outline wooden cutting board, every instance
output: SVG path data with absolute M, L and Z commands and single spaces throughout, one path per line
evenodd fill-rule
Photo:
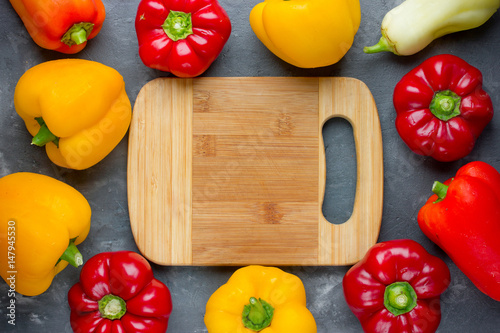
M 381 132 L 377 109 L 369 89 L 361 81 L 350 78 L 225 77 L 207 78 L 194 79 L 164 78 L 155 79 L 142 88 L 136 99 L 129 137 L 128 172 L 128 197 L 131 228 L 139 250 L 151 261 L 161 265 L 346 265 L 356 263 L 377 240 L 381 222 L 383 194 L 383 168 Z M 351 218 L 340 226 L 325 221 L 322 210 L 326 172 L 322 127 L 327 120 L 336 116 L 345 118 L 352 124 L 357 156 L 357 175 L 356 194 Z

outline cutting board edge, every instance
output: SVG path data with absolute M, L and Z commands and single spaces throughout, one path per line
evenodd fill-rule
M 326 220 L 321 210 L 319 222 L 319 254 L 318 261 L 320 265 L 336 266 L 353 264 L 362 259 L 367 250 L 378 241 L 382 220 L 384 171 L 383 173 L 383 147 L 380 121 L 376 104 L 369 87 L 361 80 L 354 78 L 320 78 L 320 103 L 319 108 L 321 129 L 330 118 L 340 117 L 349 121 L 352 126 L 356 150 L 357 172 L 356 191 L 352 215 L 347 221 L 341 224 L 333 224 Z M 326 175 L 325 149 L 323 139 L 320 134 L 320 164 L 320 186 L 319 199 L 321 208 L 324 202 Z M 358 234 L 363 233 L 356 240 L 339 249 L 335 248 L 345 240 L 347 234 Z M 348 106 L 340 96 L 350 96 Z M 371 136 L 363 135 L 370 129 Z M 378 195 L 373 196 L 374 190 Z
M 186 198 L 179 199 L 171 193 L 166 195 L 170 206 L 174 206 L 173 202 L 177 200 L 182 203 L 185 209 L 169 209 L 170 219 L 169 223 L 155 233 L 151 232 L 147 235 L 145 230 L 140 228 L 139 222 L 133 218 L 134 214 L 140 214 L 142 208 L 134 209 L 138 203 L 133 202 L 131 194 L 134 190 L 135 182 L 131 181 L 132 168 L 136 155 L 130 153 L 136 147 L 130 142 L 136 137 L 147 137 L 148 132 L 145 128 L 141 134 L 140 127 L 147 127 L 146 120 L 137 117 L 147 116 L 133 112 L 130 128 L 127 163 L 127 183 L 130 224 L 134 240 L 140 252 L 150 261 L 162 265 L 189 265 L 192 261 L 190 236 L 192 212 L 190 199 L 191 195 L 190 191 Z M 164 93 L 160 95 L 161 100 L 169 98 L 168 104 L 169 110 L 161 110 L 162 122 L 159 126 L 167 126 L 173 132 L 179 131 L 179 125 L 189 139 L 185 141 L 178 140 L 172 144 L 164 138 L 163 144 L 169 145 L 169 161 L 178 160 L 174 157 L 181 156 L 182 164 L 167 162 L 170 173 L 182 174 L 184 183 L 190 184 L 192 176 L 190 172 L 193 167 L 188 164 L 192 162 L 192 156 L 190 152 L 192 133 L 192 79 L 178 78 L 166 80 L 162 78 L 156 78 L 144 85 L 139 92 L 135 102 L 133 111 L 137 111 L 137 106 L 144 103 L 146 99 L 155 97 L 147 95 L 150 87 L 162 83 L 161 88 Z M 163 247 L 160 254 L 151 246 L 152 242 L 159 239 L 167 239 L 168 247 Z M 171 230 L 176 227 L 172 219 L 176 218 L 186 218 L 182 220 L 188 222 L 179 230 Z M 173 243 L 179 244 L 180 251 L 175 253 Z M 178 237 L 172 237 L 173 232 L 182 236 L 183 240 Z M 183 175 L 183 166 L 190 171 Z M 143 204 L 147 204 L 149 200 L 144 200 Z M 151 187 L 157 188 L 155 183 Z M 157 124 L 158 123 L 149 124 L 153 126 Z M 158 138 L 152 138 L 153 142 Z M 163 234 L 166 238 L 160 238 Z M 182 186 L 177 183 L 177 187 Z
M 164 260 L 154 255 L 146 248 L 147 244 L 143 244 L 137 241 L 139 236 L 137 230 L 133 230 L 134 239 L 140 252 L 149 260 L 157 264 L 166 266 L 170 265 L 187 266 L 237 266 L 249 264 L 259 264 L 263 262 L 233 263 L 213 263 L 201 264 L 199 263 L 193 264 L 192 255 L 190 260 L 184 261 L 174 262 L 171 260 Z M 332 266 L 349 265 L 358 261 L 362 258 L 362 254 L 354 257 L 350 260 L 346 260 L 342 262 L 334 263 L 326 263 L 320 262 L 319 257 L 315 260 L 309 260 L 308 263 L 302 262 L 295 264 L 285 264 L 288 266 Z M 364 82 L 356 78 L 343 77 L 341 78 L 331 78 L 334 79 L 340 79 L 345 81 L 354 82 L 365 87 L 370 94 L 372 101 L 373 97 L 370 91 Z M 167 80 L 187 80 L 180 78 L 156 78 L 146 84 L 139 93 L 138 98 L 144 88 L 155 82 Z M 381 218 L 375 235 L 374 236 L 376 243 L 380 230 Z M 215 79 L 213 78 L 203 78 L 196 78 L 200 80 L 207 79 Z M 272 79 L 275 77 L 262 77 L 265 79 Z M 233 79 L 230 77 L 226 78 L 214 78 L 217 79 Z M 137 98 L 133 108 L 135 109 L 137 102 Z M 324 218 L 324 217 L 321 211 L 320 217 Z M 244 77 L 237 77 L 240 79 L 244 80 Z M 126 188 L 130 191 L 129 184 Z M 130 194 L 128 200 L 130 206 Z M 308 77 L 304 77 L 308 79 L 315 79 Z M 316 79 L 321 79 L 324 77 L 319 77 Z M 295 79 L 300 79 L 300 77 L 296 77 Z M 127 173 L 127 181 L 128 179 L 128 171 Z M 380 123 L 377 124 L 380 128 Z M 329 222 L 325 220 L 328 224 Z

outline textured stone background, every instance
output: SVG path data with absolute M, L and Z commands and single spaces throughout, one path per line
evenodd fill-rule
M 442 37 L 415 56 L 399 57 L 389 54 L 366 55 L 362 51 L 363 46 L 375 44 L 380 36 L 380 23 L 385 13 L 403 1 L 397 0 L 361 0 L 362 21 L 353 46 L 343 60 L 329 67 L 308 70 L 296 68 L 278 59 L 265 48 L 254 35 L 248 22 L 248 13 L 260 0 L 220 0 L 234 24 L 232 34 L 222 53 L 204 76 L 345 76 L 360 79 L 370 88 L 378 107 L 384 143 L 384 212 L 379 241 L 408 237 L 419 242 L 430 252 L 444 259 L 452 272 L 451 286 L 442 297 L 442 320 L 438 332 L 495 332 L 500 326 L 500 305 L 477 290 L 442 251 L 423 235 L 416 222 L 417 213 L 428 197 L 433 180 L 444 180 L 454 175 L 459 167 L 473 160 L 484 160 L 500 170 L 500 149 L 497 143 L 500 136 L 500 115 L 496 114 L 479 139 L 473 152 L 464 159 L 451 163 L 442 163 L 411 153 L 399 137 L 394 126 L 395 113 L 392 103 L 392 90 L 403 75 L 426 59 L 436 54 L 450 53 L 461 57 L 483 72 L 485 90 L 490 93 L 495 108 L 500 109 L 500 86 L 498 60 L 500 49 L 500 17 L 496 14 L 480 28 Z M 79 247 L 85 258 L 110 250 L 137 250 L 130 230 L 127 206 L 126 175 L 127 138 L 123 142 L 101 163 L 85 171 L 75 171 L 58 168 L 49 161 L 43 150 L 29 145 L 30 136 L 14 110 L 13 95 L 17 80 L 28 69 L 42 62 L 67 56 L 41 49 L 33 43 L 8 1 L 1 1 L 0 10 L 0 177 L 17 171 L 29 171 L 49 175 L 72 185 L 86 196 L 93 210 L 92 226 L 88 239 Z M 134 23 L 138 1 L 106 0 L 107 17 L 102 30 L 77 57 L 101 62 L 118 70 L 124 77 L 132 104 L 142 86 L 156 77 L 170 75 L 144 67 L 138 55 Z M 206 332 L 203 320 L 206 302 L 211 294 L 230 277 L 235 267 L 162 267 L 153 265 L 156 277 L 168 285 L 172 293 L 174 305 L 168 332 L 191 333 Z M 8 286 L 0 282 L 0 332 L 71 332 L 66 293 L 78 279 L 79 270 L 69 267 L 57 276 L 48 292 L 36 297 L 17 296 L 16 327 L 7 324 L 6 311 Z M 324 129 L 328 174 L 324 212 L 329 221 L 340 223 L 348 218 L 352 209 L 356 166 L 351 125 L 341 119 L 328 122 Z M 318 332 L 361 332 L 361 326 L 344 301 L 341 282 L 349 267 L 281 267 L 286 271 L 296 274 L 304 281 L 308 297 L 308 306 L 318 322 Z

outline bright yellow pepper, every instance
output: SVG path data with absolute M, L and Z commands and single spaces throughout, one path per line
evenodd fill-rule
M 311 313 L 306 307 L 306 294 L 302 281 L 296 276 L 274 267 L 266 267 L 254 265 L 238 269 L 230 278 L 228 282 L 215 291 L 207 302 L 204 321 L 209 333 L 251 333 L 255 332 L 266 333 L 317 333 L 317 328 L 315 320 Z
M 91 207 L 82 194 L 72 187 L 51 177 L 33 173 L 22 172 L 8 175 L 0 179 L 0 253 L 2 257 L 0 261 L 0 274 L 12 289 L 23 295 L 31 296 L 38 295 L 46 291 L 52 282 L 53 278 L 70 263 L 74 266 L 80 266 L 83 262 L 82 257 L 76 246 L 85 240 L 90 230 Z
M 51 161 L 62 167 L 80 170 L 88 168 L 99 162 L 111 152 L 126 134 L 131 120 L 131 104 L 126 92 L 123 77 L 114 69 L 94 61 L 79 59 L 63 59 L 42 63 L 28 70 L 20 79 L 15 89 L 14 104 L 17 112 L 24 121 L 28 130 L 34 137 L 32 143 L 41 146 L 45 145 L 47 153 Z
M 360 25 L 361 16 L 359 0 L 267 0 L 256 5 L 251 11 L 249 20 L 254 33 L 267 48 L 281 59 L 295 66 L 303 68 L 312 68 L 328 66 L 338 62 L 352 46 L 355 35 Z

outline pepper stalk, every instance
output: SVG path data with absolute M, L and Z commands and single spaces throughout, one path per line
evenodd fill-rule
M 108 294 L 101 298 L 98 302 L 98 306 L 101 317 L 111 320 L 116 320 L 121 318 L 127 312 L 126 307 L 126 302 L 120 297 L 112 294 Z
M 447 191 L 449 186 L 446 185 L 438 181 L 435 181 L 433 184 L 432 188 L 432 192 L 438 196 L 438 199 L 433 203 L 436 203 L 442 200 L 446 197 Z
M 460 111 L 461 97 L 452 91 L 450 90 L 446 90 L 442 91 L 439 91 L 435 93 L 433 98 L 430 103 L 429 108 L 433 115 L 439 119 L 445 121 L 447 121 L 459 115 L 460 115 Z
M 257 332 L 262 330 L 267 327 L 271 324 L 274 312 L 274 308 L 270 304 L 263 300 L 259 298 L 258 301 L 255 297 L 251 297 L 248 304 L 243 308 L 242 318 L 244 326 L 249 329 Z
M 384 295 L 384 304 L 387 309 L 391 313 L 396 316 L 406 313 L 410 312 L 417 304 L 417 296 L 412 286 L 406 281 L 396 282 L 391 284 L 386 287 Z
M 76 237 L 75 239 L 71 239 L 68 246 L 57 262 L 56 265 L 62 260 L 66 261 L 70 264 L 75 267 L 80 267 L 83 263 L 83 257 L 78 249 L 75 244 Z
M 52 133 L 41 116 L 34 119 L 39 123 L 40 127 L 40 128 L 36 135 L 34 136 L 32 140 L 32 144 L 41 147 L 45 146 L 47 143 L 52 142 L 58 147 L 59 147 L 59 138 Z
M 82 44 L 87 41 L 88 36 L 90 35 L 93 29 L 94 24 L 89 22 L 80 22 L 82 23 L 77 23 L 72 26 L 61 38 L 61 42 L 69 46 Z
M 187 38 L 189 35 L 193 34 L 192 25 L 191 13 L 187 13 L 179 11 L 170 11 L 162 26 L 163 29 L 167 36 L 174 41 L 176 41 Z

